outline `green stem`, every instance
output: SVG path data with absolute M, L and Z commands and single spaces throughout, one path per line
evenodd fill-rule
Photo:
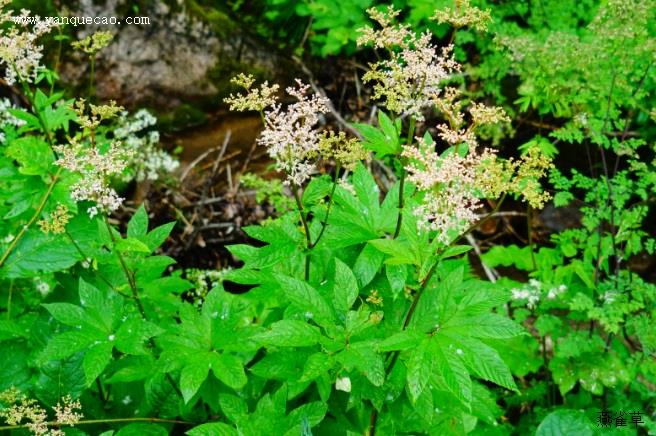
M 144 417 L 136 417 L 132 418 L 121 418 L 107 419 L 85 420 L 81 420 L 74 425 L 108 424 L 116 423 L 135 422 L 164 423 L 178 424 L 185 425 L 194 426 L 197 424 L 192 422 L 168 419 Z M 0 426 L 0 431 L 27 428 L 28 424 L 18 425 Z M 69 426 L 68 424 L 60 423 L 56 421 L 52 421 L 45 423 L 49 426 L 59 427 L 64 426 Z
M 306 237 L 307 252 L 305 260 L 305 267 L 304 276 L 306 281 L 310 280 L 309 279 L 310 269 L 310 251 L 312 248 L 312 244 L 310 232 L 306 217 L 304 211 L 301 199 L 299 193 L 300 188 L 294 185 L 292 189 L 301 221 L 303 226 Z
M 12 241 L 0 258 L 0 267 L 2 267 L 20 239 L 24 236 L 29 227 L 31 227 L 38 218 L 43 210 L 57 182 L 62 171 L 60 166 L 52 179 L 52 180 L 47 190 L 36 209 L 35 212 L 30 219 L 27 224 L 22 227 L 19 233 Z
M 528 244 L 531 256 L 532 265 L 534 270 L 537 270 L 537 265 L 535 257 L 534 248 L 533 238 L 532 233 L 532 209 L 529 204 L 527 207 L 527 228 Z
M 340 167 L 338 164 L 335 170 L 335 175 L 333 181 L 333 185 L 329 197 L 329 201 L 327 206 L 327 210 L 323 221 L 321 230 L 315 241 L 311 245 L 311 249 L 317 246 L 325 231 L 327 227 L 328 220 L 331 210 L 333 202 L 334 195 L 338 182 Z
M 115 249 L 116 244 L 116 240 L 113 234 L 111 225 L 109 223 L 108 218 L 105 214 L 104 220 L 112 242 L 113 247 L 112 247 L 116 254 L 122 269 L 127 279 L 132 292 L 132 296 L 143 319 L 146 320 L 145 311 L 138 294 L 135 280 L 134 276 L 127 266 L 124 259 L 122 255 L 119 251 Z
M 90 59 L 90 72 L 89 81 L 88 94 L 88 98 L 90 101 L 93 95 L 93 89 L 95 70 L 95 56 L 91 56 Z
M 401 230 L 402 224 L 402 219 L 404 204 L 404 188 L 405 184 L 406 174 L 405 168 L 402 168 L 402 172 L 399 185 L 398 208 L 399 209 L 396 226 L 393 237 L 395 240 L 399 235 Z M 411 117 L 408 131 L 406 141 L 406 145 L 409 146 L 412 142 L 415 129 L 416 125 L 416 120 Z
M 65 229 L 64 231 L 69 240 L 76 249 L 82 258 L 85 263 L 89 257 L 85 254 L 81 248 L 77 243 L 69 232 Z M 116 289 L 110 281 L 106 278 L 98 271 L 96 271 L 97 276 L 104 282 L 113 290 L 118 293 L 129 298 L 130 296 L 122 293 Z

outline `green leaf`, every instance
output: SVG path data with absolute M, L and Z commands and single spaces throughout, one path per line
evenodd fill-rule
M 467 252 L 471 250 L 473 248 L 470 246 L 466 245 L 459 245 L 455 246 L 451 246 L 446 249 L 444 253 L 440 256 L 442 259 L 446 259 L 446 258 L 458 256 Z
M 303 206 L 308 208 L 314 205 L 329 194 L 332 188 L 332 183 L 329 177 L 318 177 L 312 178 L 310 182 L 304 190 L 302 196 L 302 202 Z
M 386 115 L 384 111 L 380 110 L 378 112 L 378 119 L 379 125 L 384 133 L 386 141 L 394 145 L 395 149 L 397 153 L 400 151 L 399 147 L 400 143 L 399 134 L 400 133 L 397 129 L 393 121 Z
M 65 359 L 52 361 L 39 365 L 35 387 L 35 394 L 39 400 L 46 404 L 56 404 L 64 396 L 68 394 L 75 398 L 79 398 L 86 388 L 83 367 L 83 355 L 79 353 Z M 13 384 L 17 385 L 18 379 L 17 372 L 14 376 Z M 12 352 L 12 357 L 16 357 Z
M 457 356 L 455 352 L 448 352 L 448 350 L 443 350 L 440 345 L 431 347 L 432 349 L 438 373 L 442 376 L 448 390 L 469 409 L 472 399 L 472 383 L 468 372 L 461 359 Z
M 39 119 L 34 115 L 22 109 L 10 108 L 6 110 L 14 117 L 18 119 L 26 122 L 29 127 L 36 129 L 40 129 L 41 125 Z
M 355 276 L 351 270 L 347 265 L 337 258 L 335 258 L 335 272 L 333 292 L 334 294 L 334 305 L 336 309 L 344 313 L 348 311 L 355 301 L 359 293 L 358 288 L 358 284 Z
M 450 352 L 452 347 L 456 347 L 456 354 L 462 359 L 465 364 L 476 376 L 511 390 L 518 392 L 517 388 L 509 369 L 496 350 L 481 342 L 475 339 L 458 337 L 443 338 L 438 336 L 438 341 L 446 352 Z
M 390 258 L 385 261 L 386 264 L 391 265 L 398 265 L 413 264 L 419 266 L 420 261 L 412 250 L 410 246 L 406 243 L 397 239 L 389 239 L 386 238 L 382 239 L 373 239 L 368 242 L 380 251 L 390 256 Z
M 84 311 L 81 307 L 67 303 L 55 303 L 51 304 L 45 304 L 43 305 L 55 319 L 63 324 L 74 327 L 79 325 L 88 323 L 88 318 Z
M 219 394 L 219 404 L 224 414 L 233 422 L 237 423 L 244 417 L 248 414 L 248 407 L 245 400 L 234 395 L 228 394 Z
M 433 354 L 428 350 L 429 345 L 428 341 L 424 341 L 413 350 L 406 361 L 407 373 L 407 388 L 411 401 L 415 402 L 423 392 L 426 385 L 429 381 L 433 368 Z
M 208 423 L 195 427 L 185 433 L 188 435 L 191 436 L 238 436 L 239 433 L 232 427 L 226 424 L 216 422 L 218 423 Z
M 144 320 L 140 317 L 132 317 L 121 324 L 116 333 L 116 348 L 124 353 L 136 355 L 141 354 L 146 354 L 149 352 L 143 348 L 143 343 L 149 339 L 164 332 L 164 330 L 154 324 Z
M 446 331 L 447 329 L 451 335 L 460 334 L 477 338 L 504 339 L 526 334 L 522 328 L 511 320 L 503 316 L 491 313 L 472 316 L 457 316 L 450 319 L 443 327 Z
M 11 141 L 6 150 L 6 155 L 16 160 L 19 165 L 19 173 L 27 175 L 45 175 L 49 172 L 51 165 L 54 161 L 53 153 L 48 144 L 43 140 L 36 136 L 26 136 Z
M 380 251 L 370 244 L 366 244 L 360 253 L 353 267 L 353 272 L 357 280 L 358 287 L 363 288 L 372 281 L 381 268 L 385 255 Z
M 133 238 L 137 238 L 146 235 L 148 230 L 148 223 L 149 221 L 147 213 L 143 204 L 142 204 L 134 214 L 128 223 L 127 228 L 127 233 L 128 237 Z
M 131 252 L 150 253 L 151 251 L 149 247 L 144 243 L 137 239 L 132 237 L 127 237 L 129 238 L 119 240 L 116 244 L 115 249 L 121 252 Z
M 361 211 L 368 215 L 366 218 L 373 220 L 378 215 L 380 207 L 379 197 L 380 193 L 379 189 L 373 177 L 364 165 L 358 164 L 354 171 L 352 179 L 352 183 L 358 199 L 360 200 L 361 204 L 365 206 L 367 212 Z
M 317 344 L 321 336 L 319 329 L 302 321 L 292 320 L 282 320 L 272 324 L 268 330 L 253 337 L 254 340 L 266 345 L 297 347 L 311 346 Z
M 81 257 L 74 246 L 68 241 L 58 235 L 45 235 L 37 229 L 31 229 L 17 244 L 15 248 L 7 259 L 2 270 L 8 278 L 17 278 L 32 277 L 39 273 L 48 273 L 62 270 L 73 266 Z
M 176 223 L 172 222 L 157 227 L 149 232 L 143 239 L 144 243 L 147 245 L 151 252 L 155 250 L 165 242 L 172 230 Z
M 93 346 L 86 352 L 83 361 L 83 365 L 86 383 L 88 387 L 98 378 L 110 361 L 112 357 L 112 349 L 113 347 L 111 343 L 106 342 L 104 343 L 100 343 Z
M 391 291 L 395 297 L 404 289 L 406 283 L 407 277 L 407 269 L 405 265 L 391 265 L 387 264 L 385 268 L 386 276 L 390 286 Z
M 131 423 L 121 428 L 114 436 L 167 436 L 168 434 L 167 430 L 160 425 L 155 424 L 151 423 Z
M 212 371 L 216 377 L 228 386 L 234 389 L 241 389 L 248 381 L 244 370 L 242 361 L 234 355 L 223 353 L 221 355 L 213 354 L 212 359 Z
M 592 436 L 594 433 L 592 424 L 583 411 L 565 409 L 561 409 L 553 412 L 546 416 L 537 428 L 535 436 L 567 436 L 571 435 L 584 436 Z
M 364 138 L 363 145 L 366 148 L 376 153 L 378 158 L 388 155 L 395 155 L 396 149 L 393 144 L 387 141 L 384 132 L 383 132 L 375 127 L 364 123 L 354 123 L 353 125 Z
M 404 331 L 391 335 L 377 343 L 377 350 L 380 352 L 385 352 L 403 350 L 418 347 L 421 342 L 424 338 L 424 335 L 411 330 L 404 330 Z
M 309 356 L 305 364 L 303 374 L 299 380 L 300 383 L 314 380 L 327 372 L 333 366 L 333 360 L 326 354 L 322 352 L 319 352 Z
M 41 354 L 40 358 L 45 361 L 50 360 L 57 360 L 66 358 L 78 352 L 86 349 L 93 343 L 101 338 L 98 337 L 83 331 L 69 331 L 58 335 L 48 341 L 48 344 Z
M 333 319 L 331 308 L 321 294 L 314 288 L 306 282 L 291 277 L 280 275 L 275 276 L 280 285 L 285 291 L 285 296 L 295 305 L 309 314 L 321 325 L 328 323 Z
M 208 375 L 210 367 L 209 362 L 203 358 L 199 358 L 198 360 L 183 367 L 180 377 L 180 388 L 185 403 L 188 403 L 196 393 L 202 384 L 206 379 Z

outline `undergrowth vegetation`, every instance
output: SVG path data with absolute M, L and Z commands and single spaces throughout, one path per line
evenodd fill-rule
M 297 43 L 319 56 L 364 53 L 370 61 L 360 78 L 376 115 L 334 130 L 324 125 L 335 109 L 325 94 L 300 79 L 285 89 L 242 73 L 233 79 L 234 91 L 224 102 L 233 110 L 260 114 L 263 129 L 255 142 L 268 153 L 280 179 L 245 175 L 240 182 L 276 208 L 276 216 L 244 229 L 251 242 L 227 247 L 241 266 L 220 271 L 178 268 L 161 250 L 176 222 L 156 226 L 143 205 L 124 223 L 112 217 L 123 207 L 125 186 L 135 181 L 174 183 L 177 160 L 158 147 L 157 121 L 145 108 L 131 114 L 113 102 L 95 101 L 93 67 L 96 55 L 111 42 L 111 34 L 101 32 L 72 44 L 87 55 L 91 66 L 87 95 L 66 99 L 55 70 L 45 66 L 39 39 L 52 30 L 47 24 L 17 25 L 7 0 L 0 0 L 0 67 L 15 99 L 0 99 L 0 428 L 13 434 L 366 435 L 420 434 L 441 435 L 480 434 L 592 435 L 598 432 L 656 434 L 656 288 L 653 270 L 635 267 L 656 250 L 653 204 L 656 192 L 656 54 L 656 3 L 651 0 L 537 2 L 404 1 L 388 7 L 372 0 L 298 2 L 267 0 L 258 33 L 296 44 L 281 23 L 310 21 Z M 509 203 L 528 221 L 524 243 L 497 243 L 485 250 L 473 235 L 485 224 L 502 219 Z M 532 220 L 544 208 L 574 214 L 576 223 L 555 229 L 541 244 L 533 241 Z M 511 151 L 505 145 L 528 124 L 535 128 Z M 241 285 L 247 292 L 229 293 L 227 283 Z

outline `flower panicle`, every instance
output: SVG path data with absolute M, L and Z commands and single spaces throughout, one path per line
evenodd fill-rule
M 72 42 L 71 45 L 74 49 L 83 51 L 85 53 L 91 56 L 95 56 L 100 51 L 111 43 L 114 37 L 113 33 L 106 31 L 98 31 L 78 41 Z
M 368 26 L 361 30 L 361 35 L 357 42 L 361 45 L 372 45 L 376 48 L 383 48 L 387 50 L 389 58 L 370 64 L 370 69 L 363 77 L 363 82 L 373 82 L 374 99 L 381 100 L 384 106 L 393 113 L 410 115 L 419 121 L 424 119 L 422 111 L 432 105 L 433 99 L 441 93 L 445 82 L 462 67 L 452 57 L 453 46 L 448 46 L 439 50 L 431 43 L 432 35 L 428 32 L 417 35 L 406 26 L 392 23 L 397 12 L 390 8 L 386 14 L 373 9 L 369 11 L 371 17 L 383 27 L 377 31 Z
M 316 126 L 320 120 L 320 115 L 328 112 L 328 98 L 317 94 L 308 94 L 309 86 L 296 79 L 296 87 L 287 87 L 286 93 L 298 100 L 284 108 L 278 103 L 274 104 L 264 115 L 265 128 L 257 140 L 258 144 L 266 147 L 270 156 L 276 161 L 277 168 L 287 174 L 286 184 L 300 186 L 309 179 L 316 166 L 316 159 L 319 153 L 320 134 Z
M 242 88 L 247 92 L 244 94 L 231 95 L 223 100 L 225 103 L 229 104 L 230 110 L 237 111 L 254 111 L 261 112 L 274 105 L 277 101 L 276 95 L 279 90 L 279 85 L 275 84 L 269 86 L 268 81 L 263 82 L 259 88 L 254 88 L 255 78 L 251 75 L 246 75 L 242 73 L 230 79 L 232 83 Z
M 490 10 L 482 10 L 470 4 L 469 0 L 455 0 L 453 8 L 449 8 L 437 10 L 431 18 L 438 23 L 447 23 L 457 29 L 465 27 L 470 27 L 482 32 L 486 31 L 488 25 L 492 20 Z
M 30 12 L 24 8 L 18 16 L 12 10 L 6 11 L 2 10 L 11 2 L 4 0 L 0 1 L 0 66 L 4 66 L 5 72 L 4 79 L 10 86 L 17 82 L 34 83 L 39 73 L 46 68 L 40 63 L 43 56 L 43 46 L 38 44 L 37 39 L 50 31 L 57 24 L 50 20 L 41 20 L 39 16 L 29 16 Z

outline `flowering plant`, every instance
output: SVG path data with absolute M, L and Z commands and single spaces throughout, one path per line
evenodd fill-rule
M 506 109 L 477 102 L 467 84 L 469 73 L 454 56 L 453 36 L 440 48 L 434 35 L 399 22 L 400 12 L 390 7 L 368 9 L 374 26 L 361 28 L 357 44 L 380 52 L 362 77 L 377 105 L 369 123 L 342 124 L 345 132 L 328 127 L 335 108 L 320 88 L 299 80 L 285 89 L 242 73 L 232 80 L 238 90 L 224 100 L 233 110 L 259 113 L 263 128 L 255 143 L 269 154 L 281 179 L 271 183 L 252 175 L 241 180 L 277 207 L 278 216 L 243 229 L 252 242 L 228 246 L 236 267 L 218 271 L 174 267 L 175 260 L 158 252 L 176 223 L 154 226 L 143 205 L 121 227 L 111 218 L 124 204 L 115 181 L 154 179 L 178 166 L 172 158 L 156 148 L 155 118 L 143 109 L 130 116 L 114 103 L 95 104 L 92 72 L 87 99 L 63 101 L 63 93 L 44 92 L 42 81 L 56 76 L 40 65 L 39 29 L 1 30 L 0 59 L 8 81 L 17 80 L 25 90 L 23 108 L 0 100 L 0 281 L 0 341 L 6 353 L 0 353 L 0 431 L 25 429 L 37 435 L 102 432 L 205 435 L 378 434 L 444 434 L 536 432 L 539 436 L 565 431 L 592 434 L 584 411 L 563 408 L 649 405 L 654 381 L 653 286 L 624 266 L 628 257 L 654 250 L 654 241 L 642 229 L 655 183 L 653 163 L 639 158 L 643 141 L 610 134 L 599 123 L 598 101 L 578 99 L 572 107 L 588 107 L 594 118 L 581 113 L 556 135 L 572 139 L 584 133 L 602 152 L 608 148 L 627 158 L 627 167 L 597 179 L 574 172 L 571 179 L 556 171 L 543 140 L 526 144 L 520 157 L 508 157 L 490 144 L 489 129 L 515 123 Z M 524 247 L 498 245 L 482 251 L 475 231 L 506 216 L 499 209 L 510 200 L 527 209 L 528 221 L 553 198 L 541 185 L 549 172 L 556 190 L 553 202 L 563 205 L 583 190 L 582 225 L 553 235 L 551 245 L 535 249 L 531 231 Z M 469 26 L 481 32 L 492 20 L 491 13 L 461 0 L 430 16 L 460 32 Z M 112 39 L 103 32 L 74 44 L 91 59 Z M 608 14 L 626 17 L 624 8 L 610 1 Z M 620 117 L 608 102 L 607 119 L 619 125 Z M 626 97 L 624 108 L 638 107 L 636 96 Z M 517 280 L 500 274 L 512 265 Z M 610 36 L 626 35 L 611 25 Z

